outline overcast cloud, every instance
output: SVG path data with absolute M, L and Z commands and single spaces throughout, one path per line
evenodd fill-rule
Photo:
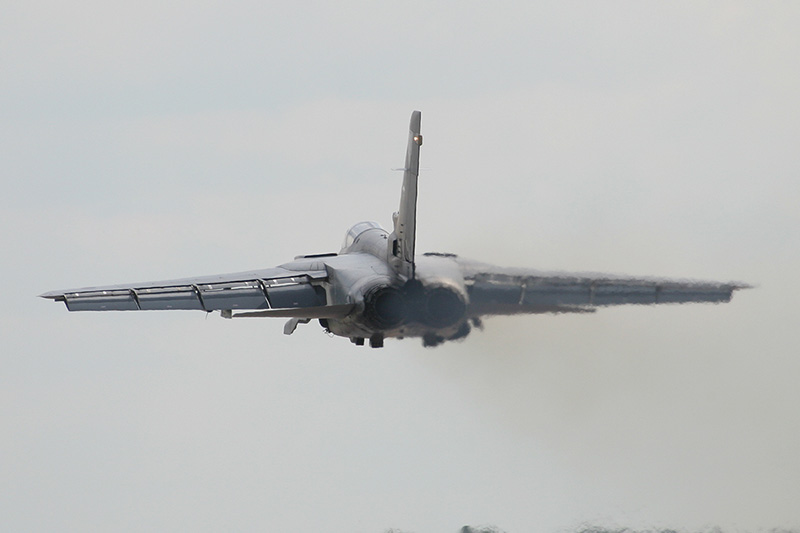
M 11 531 L 403 531 L 425 533 L 456 531 L 464 524 L 494 524 L 508 532 L 572 532 L 584 526 L 741 531 L 800 528 L 800 355 L 797 344 L 800 255 L 800 8 L 794 3 L 599 3 L 351 2 L 41 2 L 8 4 L 0 21 L 0 266 L 0 529 Z M 408 119 L 413 108 L 424 112 L 417 250 L 450 252 L 502 265 L 745 281 L 759 288 L 737 293 L 731 304 L 609 309 L 587 316 L 534 316 L 492 320 L 463 342 L 425 350 L 417 340 L 389 341 L 383 350 L 357 348 L 310 323 L 286 338 L 281 320 L 227 321 L 197 313 L 73 313 L 34 296 L 52 289 L 272 267 L 302 253 L 336 252 L 347 227 L 363 219 L 389 225 L 398 201 Z

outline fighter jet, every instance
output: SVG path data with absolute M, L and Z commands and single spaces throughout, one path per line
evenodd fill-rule
M 223 318 L 260 317 L 288 317 L 283 333 L 292 334 L 298 325 L 316 319 L 327 333 L 348 338 L 356 345 L 364 345 L 367 338 L 372 348 L 382 347 L 386 338 L 421 337 L 425 347 L 466 337 L 473 327 L 482 327 L 481 317 L 497 315 L 594 312 L 599 307 L 630 304 L 645 305 L 698 302 L 727 303 L 735 290 L 749 287 L 741 283 L 726 283 L 503 268 L 462 258 L 450 253 L 415 254 L 417 194 L 420 150 L 423 143 L 420 111 L 413 111 L 410 123 L 399 209 L 392 217 L 393 229 L 388 231 L 375 222 L 361 222 L 348 229 L 340 252 L 297 256 L 294 260 L 273 268 L 228 274 L 53 291 L 40 296 L 64 303 L 69 311 L 197 310 L 206 312 L 219 311 Z

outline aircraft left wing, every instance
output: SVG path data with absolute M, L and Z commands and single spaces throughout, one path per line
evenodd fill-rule
M 344 317 L 351 309 L 346 306 L 328 306 L 324 284 L 329 275 L 321 263 L 318 269 L 297 271 L 278 267 L 270 269 L 199 277 L 71 289 L 43 293 L 41 297 L 63 302 L 70 311 L 188 310 L 214 311 L 219 309 L 226 316 L 237 310 L 260 311 L 262 316 L 316 318 L 334 315 Z
M 632 304 L 637 305 L 650 305 L 672 303 L 721 303 L 730 301 L 735 290 L 751 287 L 745 284 L 732 282 L 726 283 L 675 279 L 643 278 L 587 273 L 551 272 L 523 269 L 509 269 L 459 260 L 469 296 L 468 314 L 472 316 L 491 315 L 506 315 L 526 313 L 551 313 L 592 312 L 598 307 Z

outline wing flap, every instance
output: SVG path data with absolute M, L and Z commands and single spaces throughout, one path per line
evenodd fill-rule
M 79 294 L 64 294 L 63 299 L 69 311 L 95 310 L 139 310 L 137 302 L 130 291 L 103 291 L 105 292 L 90 294 L 83 296 Z
M 483 281 L 477 281 L 469 289 L 470 301 L 493 304 L 519 305 L 522 295 L 522 285 L 514 283 L 495 283 Z
M 185 286 L 132 289 L 139 303 L 139 309 L 144 310 L 203 310 L 204 308 L 197 291 L 195 287 L 191 285 Z M 91 298 L 90 294 L 87 299 Z
M 735 290 L 749 287 L 745 285 L 732 285 L 714 286 L 710 285 L 706 286 L 700 285 L 690 286 L 667 286 L 659 287 L 656 303 L 687 303 L 691 302 L 712 303 L 724 303 L 730 301 Z
M 243 309 L 261 309 L 270 307 L 264 292 L 261 280 L 249 280 L 247 281 L 231 282 L 215 284 L 203 284 L 197 286 L 205 310 Z
M 573 306 L 588 305 L 591 300 L 591 287 L 585 283 L 574 284 L 567 282 L 548 280 L 520 280 L 523 288 L 524 294 L 520 301 L 520 305 L 534 307 L 538 306 L 545 307 Z
M 320 291 L 321 287 L 317 287 L 307 284 L 292 285 L 267 288 L 267 292 L 272 308 L 300 308 L 313 307 L 325 305 L 325 298 L 324 291 Z
M 591 304 L 597 306 L 623 305 L 627 304 L 640 305 L 648 305 L 657 303 L 657 295 L 658 285 L 647 283 L 641 284 L 620 282 L 618 283 L 606 283 L 594 285 L 591 290 Z

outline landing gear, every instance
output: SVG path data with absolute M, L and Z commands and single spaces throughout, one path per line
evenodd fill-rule
M 370 337 L 370 347 L 375 348 L 382 348 L 384 345 L 384 338 L 382 334 L 375 334 Z
M 383 334 L 377 333 L 372 335 L 369 339 L 369 343 L 370 347 L 375 348 L 382 348 L 384 345 L 384 338 Z M 363 346 L 365 343 L 365 337 L 350 337 L 350 341 L 357 346 Z

